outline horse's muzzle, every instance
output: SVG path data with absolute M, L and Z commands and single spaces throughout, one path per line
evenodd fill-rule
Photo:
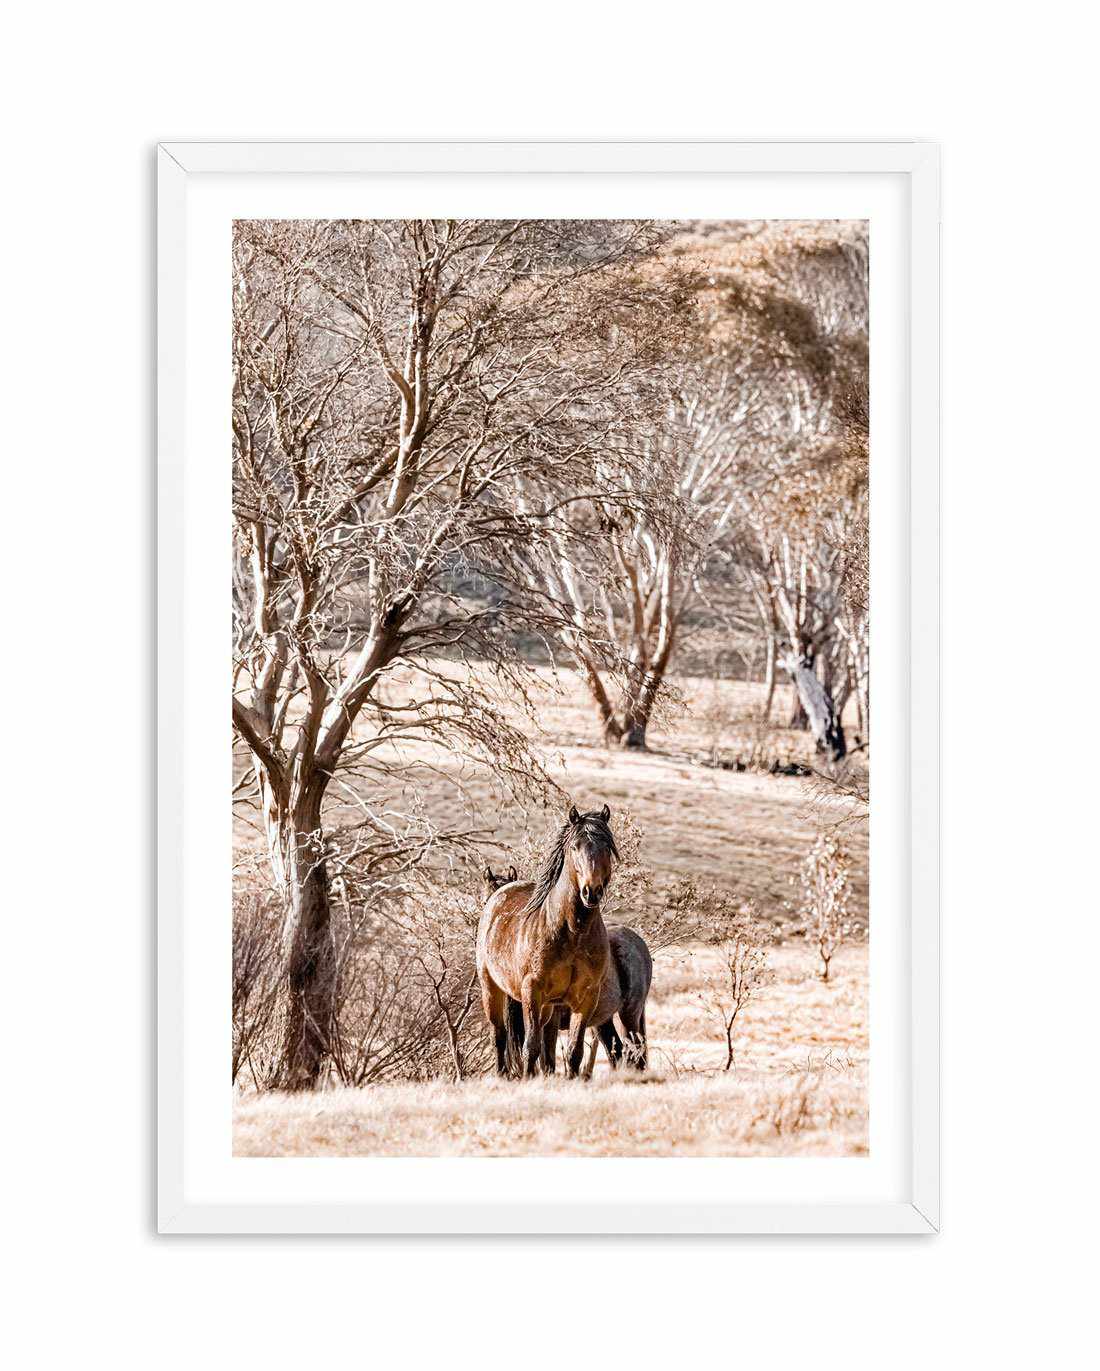
M 597 909 L 604 893 L 604 886 L 590 886 L 586 884 L 581 887 L 580 893 L 582 901 L 589 909 Z

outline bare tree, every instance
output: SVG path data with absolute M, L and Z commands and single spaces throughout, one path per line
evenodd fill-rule
M 849 579 L 858 575 L 866 525 L 868 356 L 867 351 L 868 283 L 866 225 L 841 222 L 774 222 L 743 233 L 722 252 L 705 242 L 700 250 L 716 256 L 709 274 L 713 336 L 737 362 L 724 371 L 721 405 L 736 418 L 733 429 L 741 460 L 729 475 L 737 510 L 729 519 L 728 559 L 742 584 L 766 652 L 766 718 L 770 715 L 778 664 L 789 662 L 798 689 L 797 720 L 807 718 L 797 671 L 816 674 L 822 742 L 835 754 L 839 750 L 838 722 L 849 691 L 856 687 L 867 704 L 867 619 L 845 594 Z
M 645 748 L 648 729 L 687 618 L 704 594 L 703 581 L 711 554 L 722 537 L 735 503 L 729 480 L 739 457 L 732 431 L 738 417 L 724 408 L 724 375 L 731 363 L 721 356 L 679 365 L 666 407 L 651 430 L 636 439 L 644 460 L 640 468 L 622 473 L 623 490 L 615 498 L 573 511 L 574 547 L 610 549 L 610 563 L 601 575 L 564 545 L 543 548 L 543 561 L 531 570 L 532 579 L 544 581 L 567 610 L 568 620 L 561 637 L 578 667 L 597 708 L 606 741 L 630 748 Z
M 770 715 L 778 665 L 790 659 L 818 682 L 813 688 L 822 745 L 838 758 L 845 751 L 839 721 L 848 692 L 859 688 L 861 710 L 866 702 L 866 620 L 852 613 L 842 591 L 853 557 L 853 533 L 866 492 L 866 442 L 860 455 L 848 440 L 854 408 L 866 404 L 867 240 L 862 223 L 776 223 L 727 226 L 724 236 L 678 239 L 671 259 L 704 318 L 700 328 L 695 317 L 666 409 L 644 441 L 650 458 L 628 503 L 573 507 L 576 536 L 568 547 L 543 546 L 544 562 L 530 571 L 532 583 L 547 584 L 572 621 L 561 637 L 588 687 L 607 741 L 641 748 L 676 648 L 704 621 L 762 642 L 766 681 L 765 719 Z M 612 554 L 610 568 L 585 565 L 583 548 L 608 545 Z
M 507 575 L 510 547 L 571 538 L 563 511 L 578 502 L 606 499 L 607 463 L 633 460 L 630 423 L 650 424 L 664 355 L 662 291 L 633 268 L 667 232 L 660 224 L 448 220 L 444 221 L 237 222 L 234 243 L 234 729 L 245 747 L 275 883 L 286 907 L 282 938 L 287 1011 L 280 1084 L 293 1090 L 315 1084 L 330 1050 L 338 964 L 330 917 L 332 881 L 372 900 L 394 875 L 420 862 L 439 836 L 418 809 L 413 767 L 395 765 L 395 751 L 425 737 L 460 758 L 491 761 L 498 780 L 521 787 L 541 773 L 522 733 L 461 661 L 484 657 L 513 696 L 524 697 L 525 681 L 503 626 L 520 615 L 528 629 L 557 634 L 562 627 L 559 604 Z M 387 677 L 399 668 L 417 673 L 414 696 L 386 690 Z

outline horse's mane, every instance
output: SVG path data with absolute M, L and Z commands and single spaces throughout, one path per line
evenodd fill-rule
M 533 912 L 543 907 L 562 873 L 566 850 L 570 842 L 585 840 L 598 849 L 608 850 L 618 860 L 619 854 L 608 823 L 600 811 L 592 811 L 567 821 L 557 835 L 538 873 L 532 893 L 522 912 Z

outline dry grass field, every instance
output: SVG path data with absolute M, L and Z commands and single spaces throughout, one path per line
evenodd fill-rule
M 647 1073 L 609 1072 L 602 1054 L 592 1082 L 568 1081 L 561 1075 L 525 1083 L 484 1078 L 453 1083 L 383 1085 L 304 1096 L 243 1096 L 237 1103 L 234 1152 L 242 1156 L 398 1155 L 543 1156 L 862 1155 L 868 1151 L 867 1077 L 868 1053 L 866 944 L 844 950 L 827 985 L 816 978 L 806 949 L 790 945 L 772 954 L 777 979 L 744 1012 L 734 1066 L 725 1073 L 721 1028 L 709 1020 L 697 997 L 712 948 L 658 954 L 649 1011 L 651 1066 Z
M 237 1094 L 233 1151 L 239 1155 L 794 1155 L 853 1156 L 868 1152 L 868 951 L 866 941 L 850 944 L 835 958 L 828 983 L 819 980 L 814 954 L 799 938 L 770 949 L 770 979 L 737 1020 L 734 1064 L 726 1072 L 724 1030 L 703 1003 L 703 990 L 719 966 L 716 949 L 699 943 L 658 952 L 648 1010 L 650 1069 L 610 1074 L 602 1054 L 592 1082 L 566 1081 L 563 1076 L 526 1083 L 479 1078 L 458 1083 L 382 1084 L 305 1096 Z M 685 679 L 677 682 L 687 713 L 669 733 L 653 727 L 645 754 L 604 749 L 578 690 L 555 688 L 548 672 L 538 717 L 548 770 L 583 808 L 605 803 L 640 826 L 653 883 L 637 897 L 652 903 L 685 875 L 753 901 L 763 918 L 779 923 L 798 900 L 798 870 L 824 812 L 803 778 L 717 767 L 709 763 L 750 758 L 754 749 L 780 761 L 813 761 L 809 735 L 778 729 L 761 741 L 753 719 L 759 687 Z M 527 829 L 545 830 L 550 816 L 500 807 L 487 783 L 471 768 L 462 785 L 491 835 L 484 852 L 496 864 L 518 848 Z M 854 830 L 846 837 L 852 856 L 852 910 L 861 919 L 867 912 L 866 833 Z M 436 819 L 456 821 L 459 804 L 454 788 L 440 786 Z M 242 850 L 256 845 L 255 832 L 239 823 L 236 837 Z M 790 696 L 778 691 L 775 718 L 788 716 Z M 630 898 L 622 891 L 622 920 L 630 922 Z

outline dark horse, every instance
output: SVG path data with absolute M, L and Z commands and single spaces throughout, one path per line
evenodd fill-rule
M 490 864 L 486 869 L 483 879 L 484 888 L 486 897 L 492 894 L 503 885 L 514 883 L 518 880 L 518 873 L 515 866 L 511 865 L 506 875 L 494 873 Z
M 626 1040 L 626 1058 L 629 1064 L 643 1071 L 647 1065 L 647 1045 L 645 1008 L 652 981 L 652 959 L 647 943 L 634 929 L 624 926 L 614 926 L 608 929 L 611 961 L 598 1004 L 590 1025 L 595 1031 L 584 1074 L 590 1078 L 594 1066 L 598 1040 L 603 1043 L 613 1069 L 623 1057 L 623 1042 L 614 1026 L 614 1016 L 618 1015 Z
M 555 1007 L 566 1005 L 573 1013 L 566 1057 L 567 1075 L 577 1076 L 583 1056 L 585 1032 L 596 1009 L 609 963 L 608 935 L 599 908 L 618 853 L 609 825 L 610 810 L 581 814 L 573 807 L 534 881 L 504 885 L 487 899 L 478 926 L 476 958 L 484 1011 L 491 1026 L 499 1075 L 507 1074 L 509 1027 L 509 1000 L 518 1001 L 523 1017 L 522 1071 L 527 1077 L 536 1073 L 541 1056 L 550 1070 L 553 1061 L 543 1053 L 544 1031 L 556 1028 Z

